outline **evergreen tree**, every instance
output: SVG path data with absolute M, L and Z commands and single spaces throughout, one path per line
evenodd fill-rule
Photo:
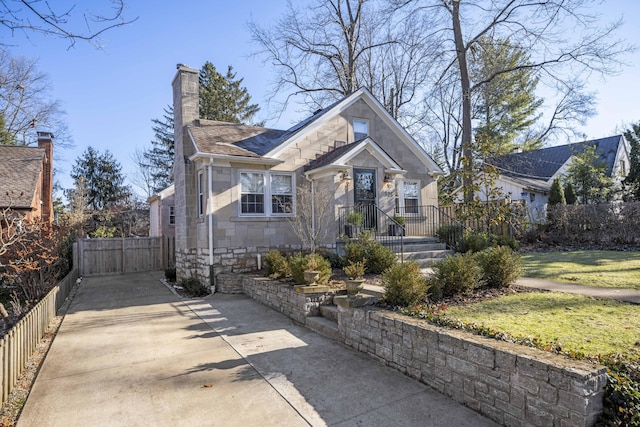
M 566 204 L 570 205 L 574 205 L 577 201 L 577 197 L 573 186 L 571 182 L 567 182 L 564 187 L 564 192 L 566 203 Z
M 555 178 L 550 189 L 548 204 L 551 205 L 555 205 L 559 204 L 563 205 L 567 204 L 564 192 L 559 179 Z
M 200 118 L 235 123 L 249 124 L 250 121 L 259 110 L 258 104 L 250 104 L 251 98 L 246 88 L 241 86 L 244 79 L 236 79 L 236 73 L 233 72 L 232 66 L 229 66 L 225 76 L 219 73 L 211 62 L 207 61 L 202 67 L 199 72 L 199 100 Z
M 107 149 L 102 155 L 92 147 L 88 147 L 82 155 L 76 159 L 75 163 L 71 172 L 71 176 L 77 183 L 80 179 L 84 179 L 84 185 L 86 188 L 86 203 L 89 208 L 96 211 L 104 209 L 107 205 L 121 202 L 126 202 L 130 195 L 130 190 L 124 183 L 124 178 L 121 165 Z
M 595 146 L 587 146 L 582 153 L 574 155 L 567 171 L 567 177 L 574 187 L 578 202 L 583 204 L 598 203 L 602 203 L 610 201 L 613 195 L 613 180 L 605 174 L 605 163 L 598 161 L 598 157 L 595 151 Z
M 151 180 L 152 193 L 158 192 L 169 186 L 173 181 L 174 140 L 173 126 L 174 120 L 173 111 L 173 107 L 169 105 L 164 110 L 164 114 L 162 119 L 152 119 L 153 126 L 154 138 L 151 142 L 152 147 L 142 152 L 143 162 L 139 167 L 147 168 L 149 172 L 148 175 Z
M 472 79 L 477 82 L 487 81 L 480 85 L 474 95 L 474 115 L 478 123 L 475 130 L 476 136 L 483 135 L 492 142 L 491 154 L 500 155 L 512 152 L 515 148 L 532 149 L 540 148 L 540 141 L 517 137 L 527 134 L 526 130 L 530 129 L 541 115 L 537 112 L 543 100 L 534 96 L 539 79 L 535 75 L 533 69 L 526 67 L 530 62 L 526 51 L 522 48 L 513 45 L 507 40 L 493 38 L 485 36 L 478 41 L 476 48 L 472 49 L 471 72 Z M 513 71 L 502 72 L 505 68 Z
M 624 180 L 623 184 L 625 191 L 625 198 L 640 201 L 640 124 L 634 124 L 631 129 L 624 132 L 624 136 L 630 145 L 630 162 L 628 174 Z

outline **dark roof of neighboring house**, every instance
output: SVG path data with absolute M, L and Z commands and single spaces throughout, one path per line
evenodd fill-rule
M 567 161 L 571 156 L 582 153 L 586 146 L 595 146 L 595 151 L 598 156 L 598 160 L 605 163 L 607 175 L 611 176 L 619 144 L 623 140 L 621 135 L 570 144 L 557 146 L 494 157 L 486 162 L 495 166 L 502 175 L 514 177 L 538 179 L 548 181 Z
M 199 151 L 206 153 L 250 157 L 261 157 L 315 121 L 344 99 L 344 98 L 317 112 L 286 130 L 279 130 L 225 122 L 205 120 L 201 119 L 197 121 L 198 125 L 189 127 Z
M 46 154 L 44 149 L 40 148 L 21 146 L 0 145 L 0 207 L 11 207 L 15 209 L 23 209 L 30 208 L 42 168 L 43 159 Z

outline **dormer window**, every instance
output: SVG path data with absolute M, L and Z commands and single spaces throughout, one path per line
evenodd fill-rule
M 365 138 L 369 135 L 369 123 L 367 120 L 359 119 L 354 119 L 353 122 L 354 142 L 361 140 Z

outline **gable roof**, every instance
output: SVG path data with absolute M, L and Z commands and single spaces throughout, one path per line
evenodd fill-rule
M 280 130 L 215 121 L 203 120 L 196 121 L 194 126 L 187 127 L 197 152 L 191 157 L 214 155 L 212 156 L 237 157 L 255 161 L 260 159 L 269 160 L 272 164 L 284 150 L 315 129 L 334 117 L 360 99 L 364 100 L 382 119 L 423 163 L 434 173 L 439 174 L 444 173 L 427 153 L 367 90 L 363 88 L 324 108 L 286 130 Z
M 43 159 L 46 154 L 45 149 L 25 146 L 18 146 L 0 145 L 0 181 L 2 184 L 0 194 L 0 207 L 11 207 L 15 209 L 30 209 L 40 174 L 42 170 Z
M 517 178 L 537 179 L 546 181 L 550 180 L 573 155 L 582 154 L 587 146 L 595 146 L 595 152 L 598 156 L 598 161 L 604 162 L 607 175 L 612 175 L 619 144 L 623 143 L 621 134 L 610 137 L 570 144 L 557 146 L 494 157 L 486 161 L 489 164 L 495 166 L 502 175 Z
M 347 162 L 354 158 L 363 151 L 367 151 L 381 163 L 388 171 L 396 173 L 405 173 L 397 163 L 369 136 L 359 141 L 343 146 L 337 148 L 319 157 L 308 164 L 305 168 L 306 175 L 314 175 L 324 170 L 329 169 L 344 168 Z

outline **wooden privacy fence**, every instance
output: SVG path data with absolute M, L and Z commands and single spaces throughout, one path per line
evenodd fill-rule
M 80 239 L 77 243 L 78 264 L 80 275 L 84 276 L 102 274 L 114 274 L 161 270 L 173 265 L 173 261 L 175 246 L 174 240 L 164 237 L 150 237 L 136 238 L 86 239 Z
M 40 301 L 13 327 L 0 339 L 0 382 L 2 389 L 2 403 L 4 403 L 15 386 L 19 377 L 24 370 L 28 360 L 43 337 L 51 321 L 68 296 L 78 277 L 78 271 L 74 269 Z

